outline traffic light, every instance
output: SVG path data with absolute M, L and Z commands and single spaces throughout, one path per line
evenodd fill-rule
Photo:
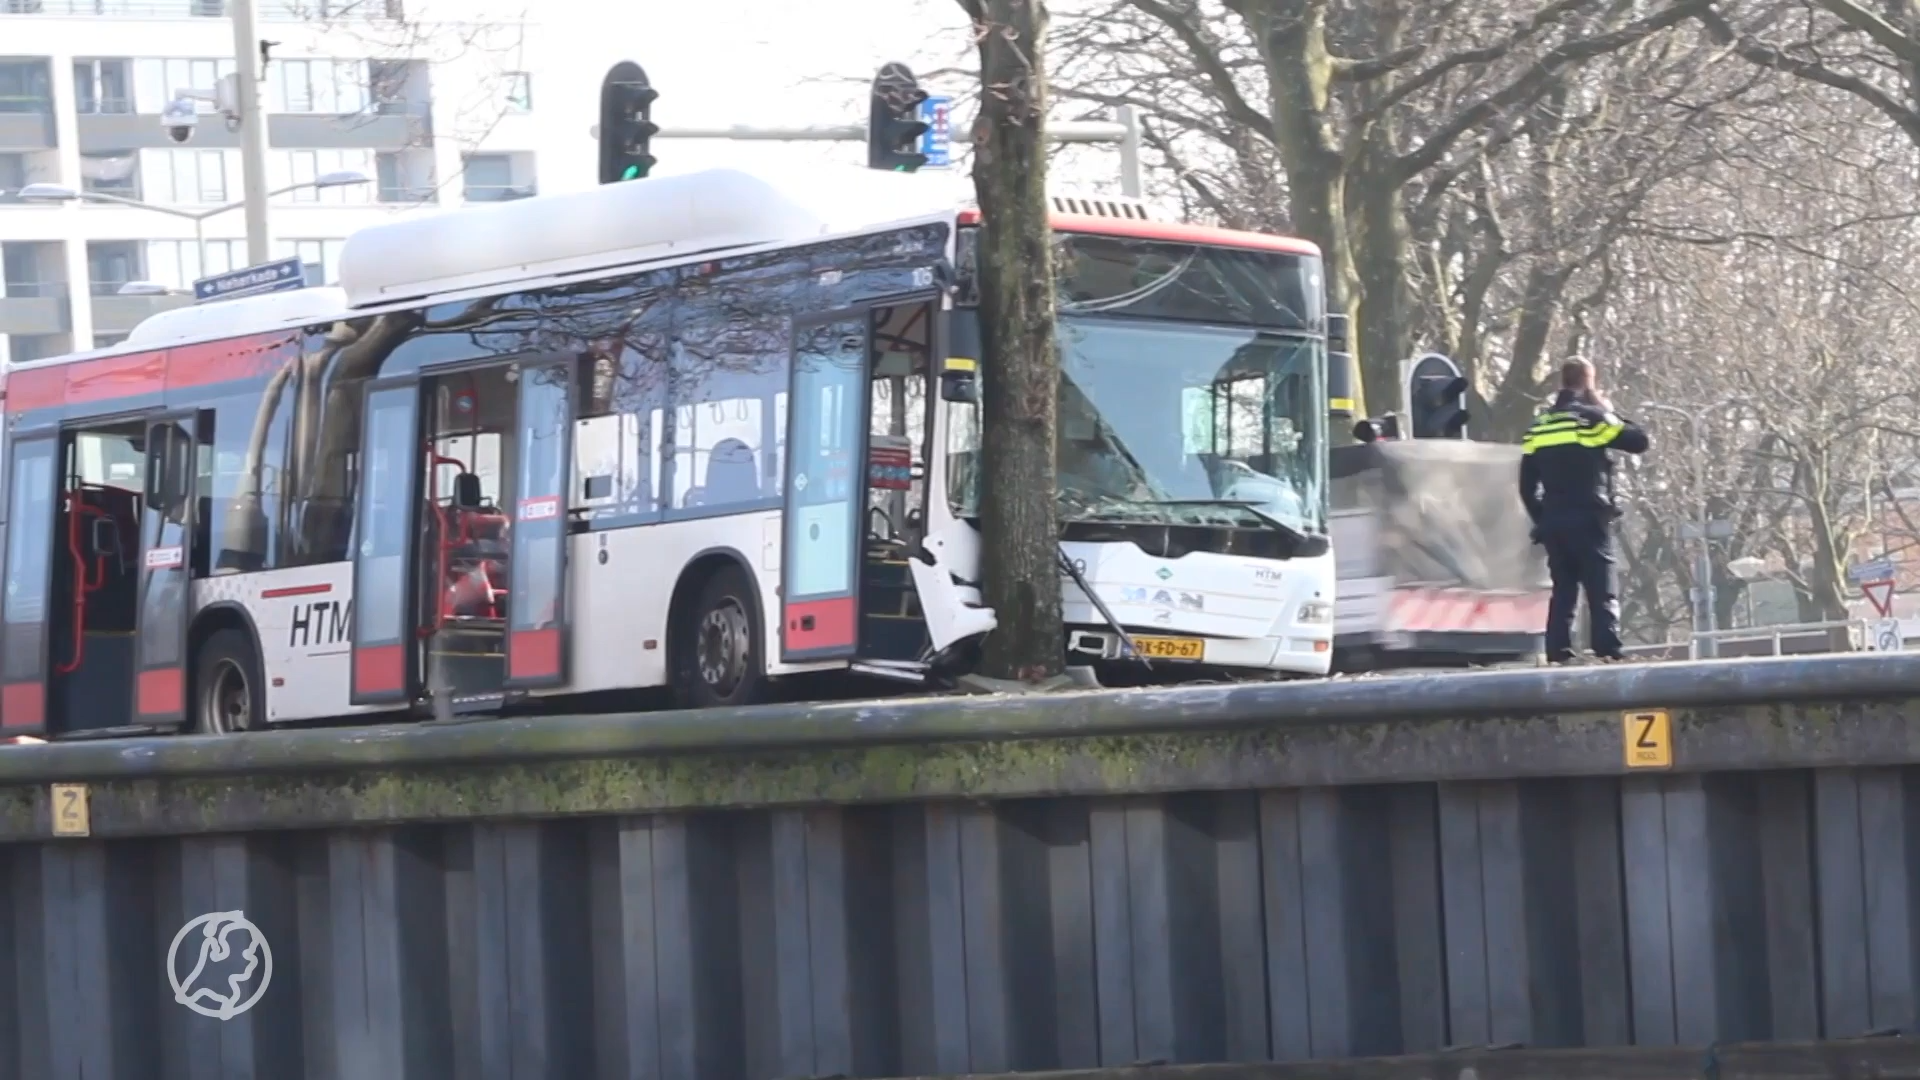
M 599 183 L 605 184 L 646 178 L 657 161 L 650 152 L 650 140 L 659 130 L 650 120 L 650 107 L 658 97 L 642 67 L 630 61 L 622 61 L 611 68 L 602 82 L 599 134 Z
M 868 130 L 869 168 L 912 173 L 927 163 L 927 157 L 919 151 L 920 140 L 930 126 L 919 117 L 919 107 L 929 96 L 907 65 L 897 62 L 889 62 L 881 68 L 872 83 L 870 120 Z
M 1326 314 L 1328 409 L 1332 417 L 1342 419 L 1356 415 L 1359 394 L 1357 369 L 1348 342 L 1349 316 L 1338 312 Z
M 1468 383 L 1454 363 L 1444 355 L 1429 352 L 1414 361 L 1409 370 L 1408 398 L 1413 438 L 1465 439 L 1469 414 L 1464 404 Z

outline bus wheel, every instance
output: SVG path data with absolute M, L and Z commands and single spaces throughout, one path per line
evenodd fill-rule
M 203 643 L 195 660 L 192 729 L 200 734 L 217 734 L 250 730 L 263 725 L 265 713 L 264 689 L 257 656 L 249 635 L 243 630 L 228 628 L 215 632 Z
M 760 621 L 752 587 L 743 570 L 729 565 L 708 578 L 673 643 L 675 697 L 682 708 L 738 707 L 765 701 L 768 684 L 762 652 Z

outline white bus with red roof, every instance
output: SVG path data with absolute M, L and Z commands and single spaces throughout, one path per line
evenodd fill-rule
M 998 617 L 980 604 L 977 534 L 980 358 L 972 253 L 977 218 L 924 179 L 866 169 L 801 183 L 717 170 L 400 220 L 349 238 L 337 286 L 220 302 L 159 314 L 115 348 L 13 367 L 5 381 L 5 596 L 0 601 L 0 735 L 73 737 L 155 730 L 235 731 L 300 720 L 565 707 L 612 692 L 667 687 L 687 707 L 752 704 L 782 679 L 835 670 L 921 683 L 961 670 Z M 1327 326 L 1319 252 L 1304 241 L 1153 220 L 1137 203 L 1081 200 L 1059 205 L 1063 563 L 1070 655 L 1095 664 L 1134 664 L 1126 642 L 1155 670 L 1324 674 L 1330 658 L 1334 572 L 1327 540 Z

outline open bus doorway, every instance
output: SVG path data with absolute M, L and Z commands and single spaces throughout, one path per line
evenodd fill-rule
M 375 384 L 368 392 L 361 455 L 354 562 L 351 701 L 355 704 L 444 703 L 453 712 L 495 712 L 533 688 L 565 685 L 566 673 L 566 533 L 574 363 L 525 359 L 505 364 L 473 365 Z
M 44 724 L 48 735 L 65 737 L 176 729 L 187 720 L 187 626 L 192 572 L 205 541 L 196 544 L 195 527 L 205 514 L 196 500 L 205 415 L 190 412 L 104 419 L 15 437 L 10 453 L 9 631 L 32 619 L 45 629 L 43 635 L 7 634 L 6 708 L 19 726 Z
M 454 702 L 498 701 L 504 690 L 512 558 L 510 517 L 517 452 L 514 381 L 510 367 L 498 366 L 429 378 L 423 382 L 427 427 L 422 447 L 423 526 L 421 530 L 419 620 L 424 647 L 425 684 L 430 693 L 444 693 Z

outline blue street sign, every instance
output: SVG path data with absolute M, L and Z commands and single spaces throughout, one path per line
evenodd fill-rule
M 300 257 L 292 257 L 256 266 L 244 268 L 196 280 L 194 284 L 195 303 L 202 303 L 304 288 L 307 284 L 304 266 Z
M 926 157 L 925 167 L 945 168 L 951 166 L 951 98 L 944 96 L 930 96 L 919 104 L 919 119 L 929 126 L 921 138 L 918 152 Z
M 1882 558 L 1863 563 L 1857 563 L 1850 566 L 1847 571 L 1847 576 L 1850 582 L 1856 585 L 1872 582 L 1889 581 L 1896 577 L 1896 568 L 1890 560 Z

